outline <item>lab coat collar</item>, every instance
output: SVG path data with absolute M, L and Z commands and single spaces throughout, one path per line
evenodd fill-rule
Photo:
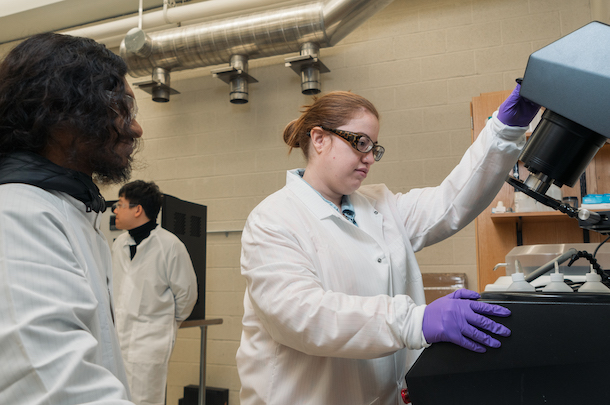
M 312 212 L 317 218 L 322 219 L 333 217 L 344 219 L 340 213 L 331 206 L 308 184 L 304 181 L 297 172 L 304 169 L 295 169 L 287 171 L 286 187 L 296 195 Z M 374 210 L 375 200 L 366 196 L 362 195 L 356 191 L 349 197 L 356 213 L 356 221 L 360 223 L 358 213 L 359 209 Z
M 308 184 L 299 176 L 297 170 L 288 171 L 286 188 L 293 192 L 296 196 L 320 221 L 329 218 L 335 218 L 335 222 L 339 224 L 348 224 L 352 225 L 350 221 L 345 218 L 336 210 L 332 207 Z M 357 191 L 350 195 L 350 199 L 353 205 L 356 215 L 355 217 L 358 224 L 357 231 L 367 235 L 377 242 L 380 246 L 384 246 L 383 237 L 383 216 L 377 210 L 375 206 L 376 200 Z
M 89 210 L 83 209 L 83 202 L 66 193 L 58 191 L 52 190 L 46 190 L 50 193 L 55 195 L 59 198 L 66 202 L 74 211 L 73 215 L 77 215 L 83 218 L 88 222 L 100 233 L 101 222 L 103 218 L 101 212 L 97 212 L 93 210 Z
M 318 219 L 323 219 L 331 217 L 343 217 L 331 205 L 324 201 L 322 197 L 307 183 L 299 176 L 298 171 L 304 169 L 295 169 L 287 172 L 286 187 L 296 195 L 311 211 Z

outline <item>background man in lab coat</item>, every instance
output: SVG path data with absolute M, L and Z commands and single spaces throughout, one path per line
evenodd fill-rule
M 113 281 L 117 329 L 133 402 L 139 405 L 163 405 L 165 401 L 165 390 L 168 364 L 178 327 L 191 313 L 197 298 L 197 281 L 191 261 L 185 246 L 175 235 L 157 225 L 156 220 L 162 204 L 162 195 L 156 183 L 137 180 L 122 187 L 119 191 L 119 201 L 112 207 L 116 217 L 116 228 L 129 231 L 119 236 L 113 244 Z
M 123 182 L 129 177 L 132 155 L 143 130 L 135 119 L 137 110 L 132 91 L 125 80 L 127 68 L 122 59 L 91 39 L 48 33 L 34 36 L 22 42 L 11 51 L 0 65 L 0 404 L 22 405 L 41 404 L 101 404 L 126 405 L 131 404 L 111 307 L 111 252 L 99 227 L 105 203 L 93 179 L 108 183 Z

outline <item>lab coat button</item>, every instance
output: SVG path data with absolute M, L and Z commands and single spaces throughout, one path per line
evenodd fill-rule
M 374 211 L 374 214 L 377 215 L 378 213 L 378 211 Z
M 381 263 L 382 261 L 381 257 L 380 259 L 379 257 L 377 260 L 378 263 Z

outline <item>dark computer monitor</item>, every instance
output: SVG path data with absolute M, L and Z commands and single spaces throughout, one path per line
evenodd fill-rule
M 187 320 L 200 320 L 205 319 L 205 297 L 206 275 L 206 240 L 207 218 L 207 206 L 186 201 L 177 198 L 165 193 L 161 213 L 161 226 L 176 235 L 185 245 L 189 253 L 197 277 L 198 285 L 198 298 L 194 308 Z

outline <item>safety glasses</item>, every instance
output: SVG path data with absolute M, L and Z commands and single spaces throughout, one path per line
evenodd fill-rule
M 118 203 L 114 203 L 111 208 L 111 209 L 113 213 L 118 207 L 120 209 L 126 207 L 132 208 L 138 206 L 139 204 L 130 203 L 128 204 L 124 204 L 117 202 Z
M 362 153 L 367 153 L 372 150 L 375 161 L 379 161 L 382 157 L 385 151 L 384 147 L 372 141 L 368 135 L 347 131 L 320 126 L 324 130 L 332 133 L 340 137 L 349 143 L 353 148 Z

